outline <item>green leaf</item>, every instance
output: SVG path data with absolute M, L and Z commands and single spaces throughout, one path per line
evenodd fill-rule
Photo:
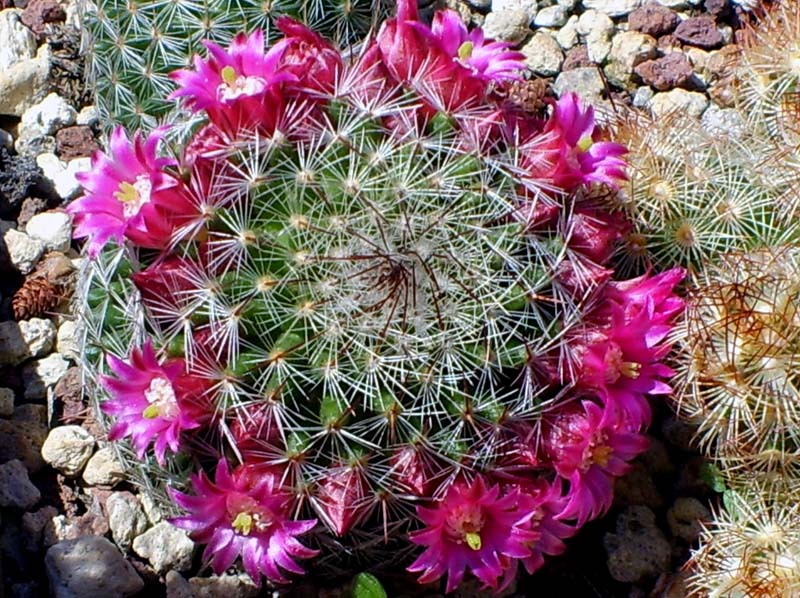
M 387 593 L 378 579 L 374 576 L 366 572 L 362 572 L 355 577 L 352 592 L 352 598 L 387 598 Z
M 726 485 L 721 471 L 713 463 L 704 463 L 701 467 L 699 473 L 699 478 L 716 493 L 723 493 L 726 489 Z
M 736 519 L 740 514 L 740 498 L 732 489 L 726 489 L 722 495 L 723 506 L 725 510 L 730 516 L 732 519 Z

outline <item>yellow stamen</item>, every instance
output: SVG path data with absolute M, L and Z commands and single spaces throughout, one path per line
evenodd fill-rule
M 244 512 L 240 512 L 236 517 L 232 523 L 232 527 L 236 532 L 246 536 L 250 534 L 253 526 L 253 517 L 248 513 Z
M 152 419 L 156 418 L 160 416 L 160 411 L 159 406 L 155 404 L 151 404 L 142 412 L 142 416 L 146 419 Z
M 593 140 L 590 135 L 586 135 L 579 140 L 577 144 L 577 148 L 581 151 L 585 152 L 594 144 Z
M 612 451 L 611 447 L 604 445 L 594 448 L 592 454 L 592 458 L 593 462 L 602 467 L 608 466 L 607 465 L 610 457 L 613 451 Z
M 120 201 L 127 203 L 137 201 L 139 198 L 139 193 L 132 183 L 126 182 L 122 182 L 119 186 L 119 190 L 114 193 L 114 197 Z
M 237 78 L 237 74 L 235 69 L 231 66 L 227 66 L 222 69 L 220 73 L 223 80 L 228 86 L 232 87 L 235 85 Z
M 631 379 L 636 379 L 640 376 L 641 364 L 634 362 L 624 362 L 620 368 L 620 373 L 624 376 Z
M 476 532 L 465 532 L 465 538 L 468 545 L 473 551 L 477 551 L 481 549 L 482 543 L 481 536 Z
M 462 43 L 458 50 L 458 55 L 459 59 L 464 60 L 468 59 L 471 55 L 474 47 L 474 43 L 470 41 L 465 41 L 467 42 Z

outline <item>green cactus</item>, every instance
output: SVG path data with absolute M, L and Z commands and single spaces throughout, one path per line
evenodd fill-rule
M 337 116 L 319 131 L 313 153 L 279 141 L 241 143 L 229 153 L 237 172 L 219 176 L 208 196 L 210 217 L 202 242 L 191 242 L 182 250 L 191 261 L 204 251 L 204 266 L 182 271 L 185 288 L 146 310 L 131 278 L 145 258 L 130 249 L 107 249 L 87 266 L 82 293 L 82 318 L 87 324 L 85 369 L 101 403 L 107 395 L 96 386 L 102 354 L 126 355 L 148 335 L 166 351 L 200 362 L 212 352 L 225 364 L 209 373 L 219 384 L 216 401 L 221 433 L 204 441 L 234 455 L 240 450 L 229 429 L 239 426 L 254 432 L 252 407 L 269 416 L 280 431 L 282 442 L 261 440 L 269 461 L 287 465 L 294 493 L 309 500 L 321 516 L 337 519 L 318 503 L 319 489 L 335 470 L 358 477 L 358 490 L 340 518 L 364 518 L 375 510 L 374 525 L 347 549 L 375 560 L 388 529 L 403 528 L 413 508 L 394 459 L 406 449 L 438 465 L 424 476 L 447 477 L 460 465 L 481 470 L 497 462 L 508 441 L 501 428 L 502 422 L 531 419 L 545 407 L 548 397 L 518 373 L 531 356 L 558 349 L 561 336 L 581 322 L 582 303 L 552 278 L 567 259 L 559 233 L 524 233 L 524 224 L 508 217 L 523 200 L 517 195 L 512 154 L 494 156 L 491 163 L 459 150 L 455 133 L 443 120 L 437 131 L 403 139 L 390 135 L 366 107 L 340 101 L 330 111 Z M 164 497 L 164 484 L 185 485 L 187 463 L 173 461 L 165 468 L 123 452 L 122 460 L 149 492 Z M 213 337 L 202 339 L 188 332 L 212 323 Z M 342 521 L 327 522 L 334 531 L 344 532 Z M 330 559 L 340 561 L 343 555 L 328 551 Z
M 96 91 L 96 102 L 104 125 L 121 124 L 130 129 L 151 129 L 166 121 L 175 122 L 176 105 L 165 98 L 175 88 L 168 76 L 170 72 L 189 66 L 192 56 L 203 51 L 202 41 L 207 40 L 226 46 L 238 32 L 262 28 L 270 35 L 279 35 L 272 26 L 275 18 L 285 15 L 298 19 L 344 47 L 362 40 L 388 14 L 392 3 L 385 0 L 94 0 L 84 0 L 83 12 L 87 33 L 85 44 L 90 62 L 89 77 Z
M 629 148 L 630 180 L 613 202 L 627 213 L 635 224 L 618 252 L 621 262 L 634 272 L 652 265 L 663 267 L 678 263 L 697 273 L 726 253 L 798 242 L 800 230 L 793 209 L 788 209 L 786 199 L 795 186 L 793 180 L 800 172 L 784 161 L 778 161 L 771 142 L 749 127 L 741 135 L 710 133 L 696 119 L 677 113 L 661 120 L 633 111 L 623 116 L 615 128 L 615 139 Z
M 566 547 L 560 540 L 611 508 L 613 481 L 646 446 L 643 430 L 651 420 L 647 389 L 667 390 L 662 359 L 672 346 L 665 334 L 684 302 L 672 291 L 684 275 L 682 269 L 616 282 L 608 262 L 627 223 L 600 203 L 624 175 L 623 146 L 600 141 L 592 110 L 567 93 L 543 116 L 528 112 L 503 91 L 523 70 L 523 55 L 467 31 L 454 13 L 446 13 L 426 32 L 412 3 L 404 3 L 374 46 L 348 57 L 301 25 L 276 48 L 265 49 L 258 31 L 176 75 L 179 97 L 208 119 L 167 157 L 156 154 L 164 130 L 130 139 L 121 127 L 112 132 L 108 150 L 81 179 L 86 193 L 68 208 L 76 220 L 76 237 L 89 237 L 87 271 L 79 294 L 88 384 L 111 440 L 126 440 L 136 450 L 120 449 L 120 460 L 178 526 L 190 530 L 217 574 L 240 557 L 252 580 L 287 581 L 277 568 L 300 573 L 294 559 L 317 557 L 314 566 L 341 572 L 371 563 L 389 564 L 422 546 L 410 568 L 423 582 L 446 576 L 449 592 L 469 568 L 486 586 L 499 587 L 522 565 L 531 573 Z

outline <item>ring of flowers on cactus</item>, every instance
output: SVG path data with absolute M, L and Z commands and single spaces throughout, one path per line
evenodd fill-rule
M 605 199 L 625 176 L 624 147 L 604 140 L 592 112 L 569 92 L 537 114 L 513 102 L 512 85 L 525 85 L 522 57 L 505 43 L 486 40 L 480 30 L 468 31 L 453 11 L 439 12 L 430 27 L 420 22 L 413 0 L 399 0 L 397 15 L 352 59 L 298 22 L 279 19 L 284 38 L 265 49 L 263 33 L 240 34 L 227 49 L 208 42 L 208 56 L 173 74 L 176 98 L 202 122 L 169 158 L 157 156 L 168 129 L 131 137 L 120 128 L 81 179 L 86 194 L 69 206 L 90 256 L 82 285 L 86 372 L 96 391 L 98 411 L 130 473 L 176 524 L 205 546 L 204 559 L 217 574 L 239 562 L 255 582 L 287 583 L 304 572 L 298 561 L 312 559 L 315 567 L 360 567 L 401 560 L 423 583 L 441 580 L 450 592 L 469 574 L 493 589 L 508 585 L 521 565 L 532 573 L 586 522 L 603 514 L 611 505 L 613 482 L 645 448 L 651 395 L 668 393 L 670 331 L 684 304 L 674 291 L 684 275 L 679 269 L 617 281 L 613 251 L 629 226 Z

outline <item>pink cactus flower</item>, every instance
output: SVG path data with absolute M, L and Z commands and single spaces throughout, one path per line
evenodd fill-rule
M 472 74 L 486 82 L 500 83 L 512 80 L 520 80 L 522 71 L 525 67 L 523 54 L 512 49 L 512 43 L 485 40 L 482 28 L 475 28 L 470 32 L 455 11 L 449 9 L 437 11 L 430 28 L 417 20 L 410 23 L 432 47 L 438 48 L 458 64 L 468 69 Z
M 535 514 L 527 505 L 517 486 L 502 495 L 498 484 L 488 487 L 480 475 L 469 483 L 461 481 L 452 484 L 443 499 L 430 507 L 417 507 L 417 515 L 425 525 L 424 529 L 411 533 L 410 538 L 413 543 L 426 547 L 424 551 L 407 570 L 413 573 L 421 572 L 419 583 L 426 583 L 437 580 L 447 573 L 446 593 L 454 590 L 461 582 L 467 569 L 487 586 L 495 589 L 509 582 L 517 559 L 529 558 L 533 555 L 531 548 L 539 539 L 539 534 L 530 529 L 530 520 Z
M 632 317 L 641 309 L 652 303 L 653 311 L 660 323 L 669 321 L 677 314 L 683 310 L 685 301 L 674 293 L 675 287 L 686 277 L 686 271 L 682 268 L 673 268 L 652 276 L 647 274 L 630 280 L 611 282 L 604 291 L 607 300 L 622 307 L 626 317 Z
M 425 103 L 420 112 L 423 118 L 430 117 L 437 111 L 453 114 L 480 106 L 488 91 L 486 82 L 474 74 L 472 69 L 463 65 L 436 43 L 437 37 L 425 26 L 420 24 L 417 5 L 414 0 L 398 0 L 397 16 L 383 23 L 376 39 L 382 60 L 387 70 L 394 79 L 410 86 L 421 96 Z
M 185 363 L 181 358 L 158 363 L 152 344 L 149 340 L 141 349 L 134 348 L 127 363 L 112 355 L 107 356 L 108 365 L 116 377 L 101 376 L 100 381 L 112 398 L 101 404 L 103 412 L 117 419 L 107 435 L 110 441 L 130 436 L 139 458 L 143 459 L 148 448 L 153 443 L 155 456 L 159 464 L 164 465 L 167 447 L 175 454 L 181 449 L 181 432 L 200 427 L 204 410 L 204 385 L 202 381 L 185 373 Z
M 579 527 L 606 512 L 611 506 L 613 495 L 613 478 L 625 474 L 629 468 L 628 462 L 644 451 L 648 445 L 646 437 L 629 429 L 617 409 L 612 405 L 601 406 L 592 401 L 582 400 L 579 406 L 570 406 L 554 414 L 547 423 L 544 435 L 543 448 L 558 475 L 570 482 L 566 503 L 558 517 L 562 519 L 574 519 Z
M 282 58 L 288 43 L 285 39 L 273 45 L 265 52 L 263 31 L 256 30 L 248 35 L 241 33 L 236 36 L 227 50 L 211 42 L 204 42 L 209 54 L 207 60 L 195 55 L 193 69 L 181 69 L 170 74 L 180 87 L 168 97 L 173 98 L 186 98 L 186 105 L 193 111 L 205 111 L 212 122 L 234 138 L 238 132 L 256 127 L 272 131 L 280 117 L 285 102 L 276 87 L 281 83 L 296 80 L 295 76 L 280 69 Z
M 561 482 L 549 483 L 542 479 L 536 479 L 523 487 L 526 499 L 529 503 L 526 508 L 533 512 L 531 519 L 531 529 L 537 533 L 538 538 L 532 546 L 532 552 L 531 556 L 524 558 L 522 562 L 528 572 L 533 573 L 544 565 L 544 555 L 555 556 L 561 554 L 567 549 L 564 540 L 574 535 L 577 531 L 576 527 L 566 523 L 558 518 L 566 503 L 566 499 L 561 494 Z
M 288 582 L 281 570 L 303 575 L 303 570 L 294 560 L 314 557 L 318 552 L 304 546 L 297 540 L 298 536 L 311 530 L 316 524 L 316 520 L 291 520 L 292 496 L 278 488 L 275 479 L 269 475 L 251 475 L 248 466 L 240 466 L 231 473 L 224 458 L 217 463 L 214 483 L 202 472 L 192 475 L 191 480 L 195 495 L 189 495 L 170 489 L 171 497 L 189 514 L 170 520 L 174 526 L 190 531 L 194 541 L 207 545 L 202 556 L 216 574 L 222 574 L 241 555 L 245 570 L 257 586 L 261 586 L 262 574 L 277 584 Z
M 548 121 L 540 138 L 534 138 L 527 162 L 533 176 L 549 178 L 554 185 L 569 192 L 581 185 L 601 182 L 617 189 L 619 181 L 626 180 L 626 162 L 620 158 L 627 152 L 625 147 L 614 142 L 598 141 L 599 133 L 595 123 L 593 106 L 583 108 L 577 96 L 571 92 L 563 95 L 555 105 L 553 115 Z
M 301 23 L 283 15 L 276 20 L 276 26 L 286 37 L 284 41 L 285 47 L 281 60 L 281 66 L 282 72 L 287 72 L 293 75 L 297 81 L 292 85 L 304 90 L 309 90 L 328 94 L 332 93 L 343 68 L 341 53 L 322 37 Z
M 662 362 L 673 346 L 668 337 L 673 328 L 673 317 L 683 308 L 684 302 L 674 294 L 674 286 L 684 277 L 684 270 L 677 268 L 665 272 L 651 278 L 643 277 L 630 281 L 609 283 L 603 290 L 603 295 L 594 314 L 588 316 L 599 328 L 585 333 L 576 348 L 579 359 L 579 384 L 597 392 L 605 401 L 613 403 L 623 413 L 631 429 L 643 429 L 650 423 L 650 408 L 645 395 L 668 394 L 673 390 L 664 380 L 675 373 Z
M 166 171 L 166 167 L 177 166 L 173 159 L 156 156 L 156 149 L 165 132 L 163 128 L 157 129 L 144 140 L 137 132 L 131 143 L 123 127 L 118 127 L 112 132 L 109 142 L 109 155 L 98 151 L 93 155 L 91 171 L 78 173 L 77 178 L 84 188 L 85 195 L 65 208 L 74 216 L 76 224 L 74 238 L 89 237 L 88 254 L 94 257 L 111 238 L 120 243 L 126 238 L 140 247 L 163 248 L 169 242 L 171 232 L 182 217 L 193 214 L 196 210 L 181 182 Z

